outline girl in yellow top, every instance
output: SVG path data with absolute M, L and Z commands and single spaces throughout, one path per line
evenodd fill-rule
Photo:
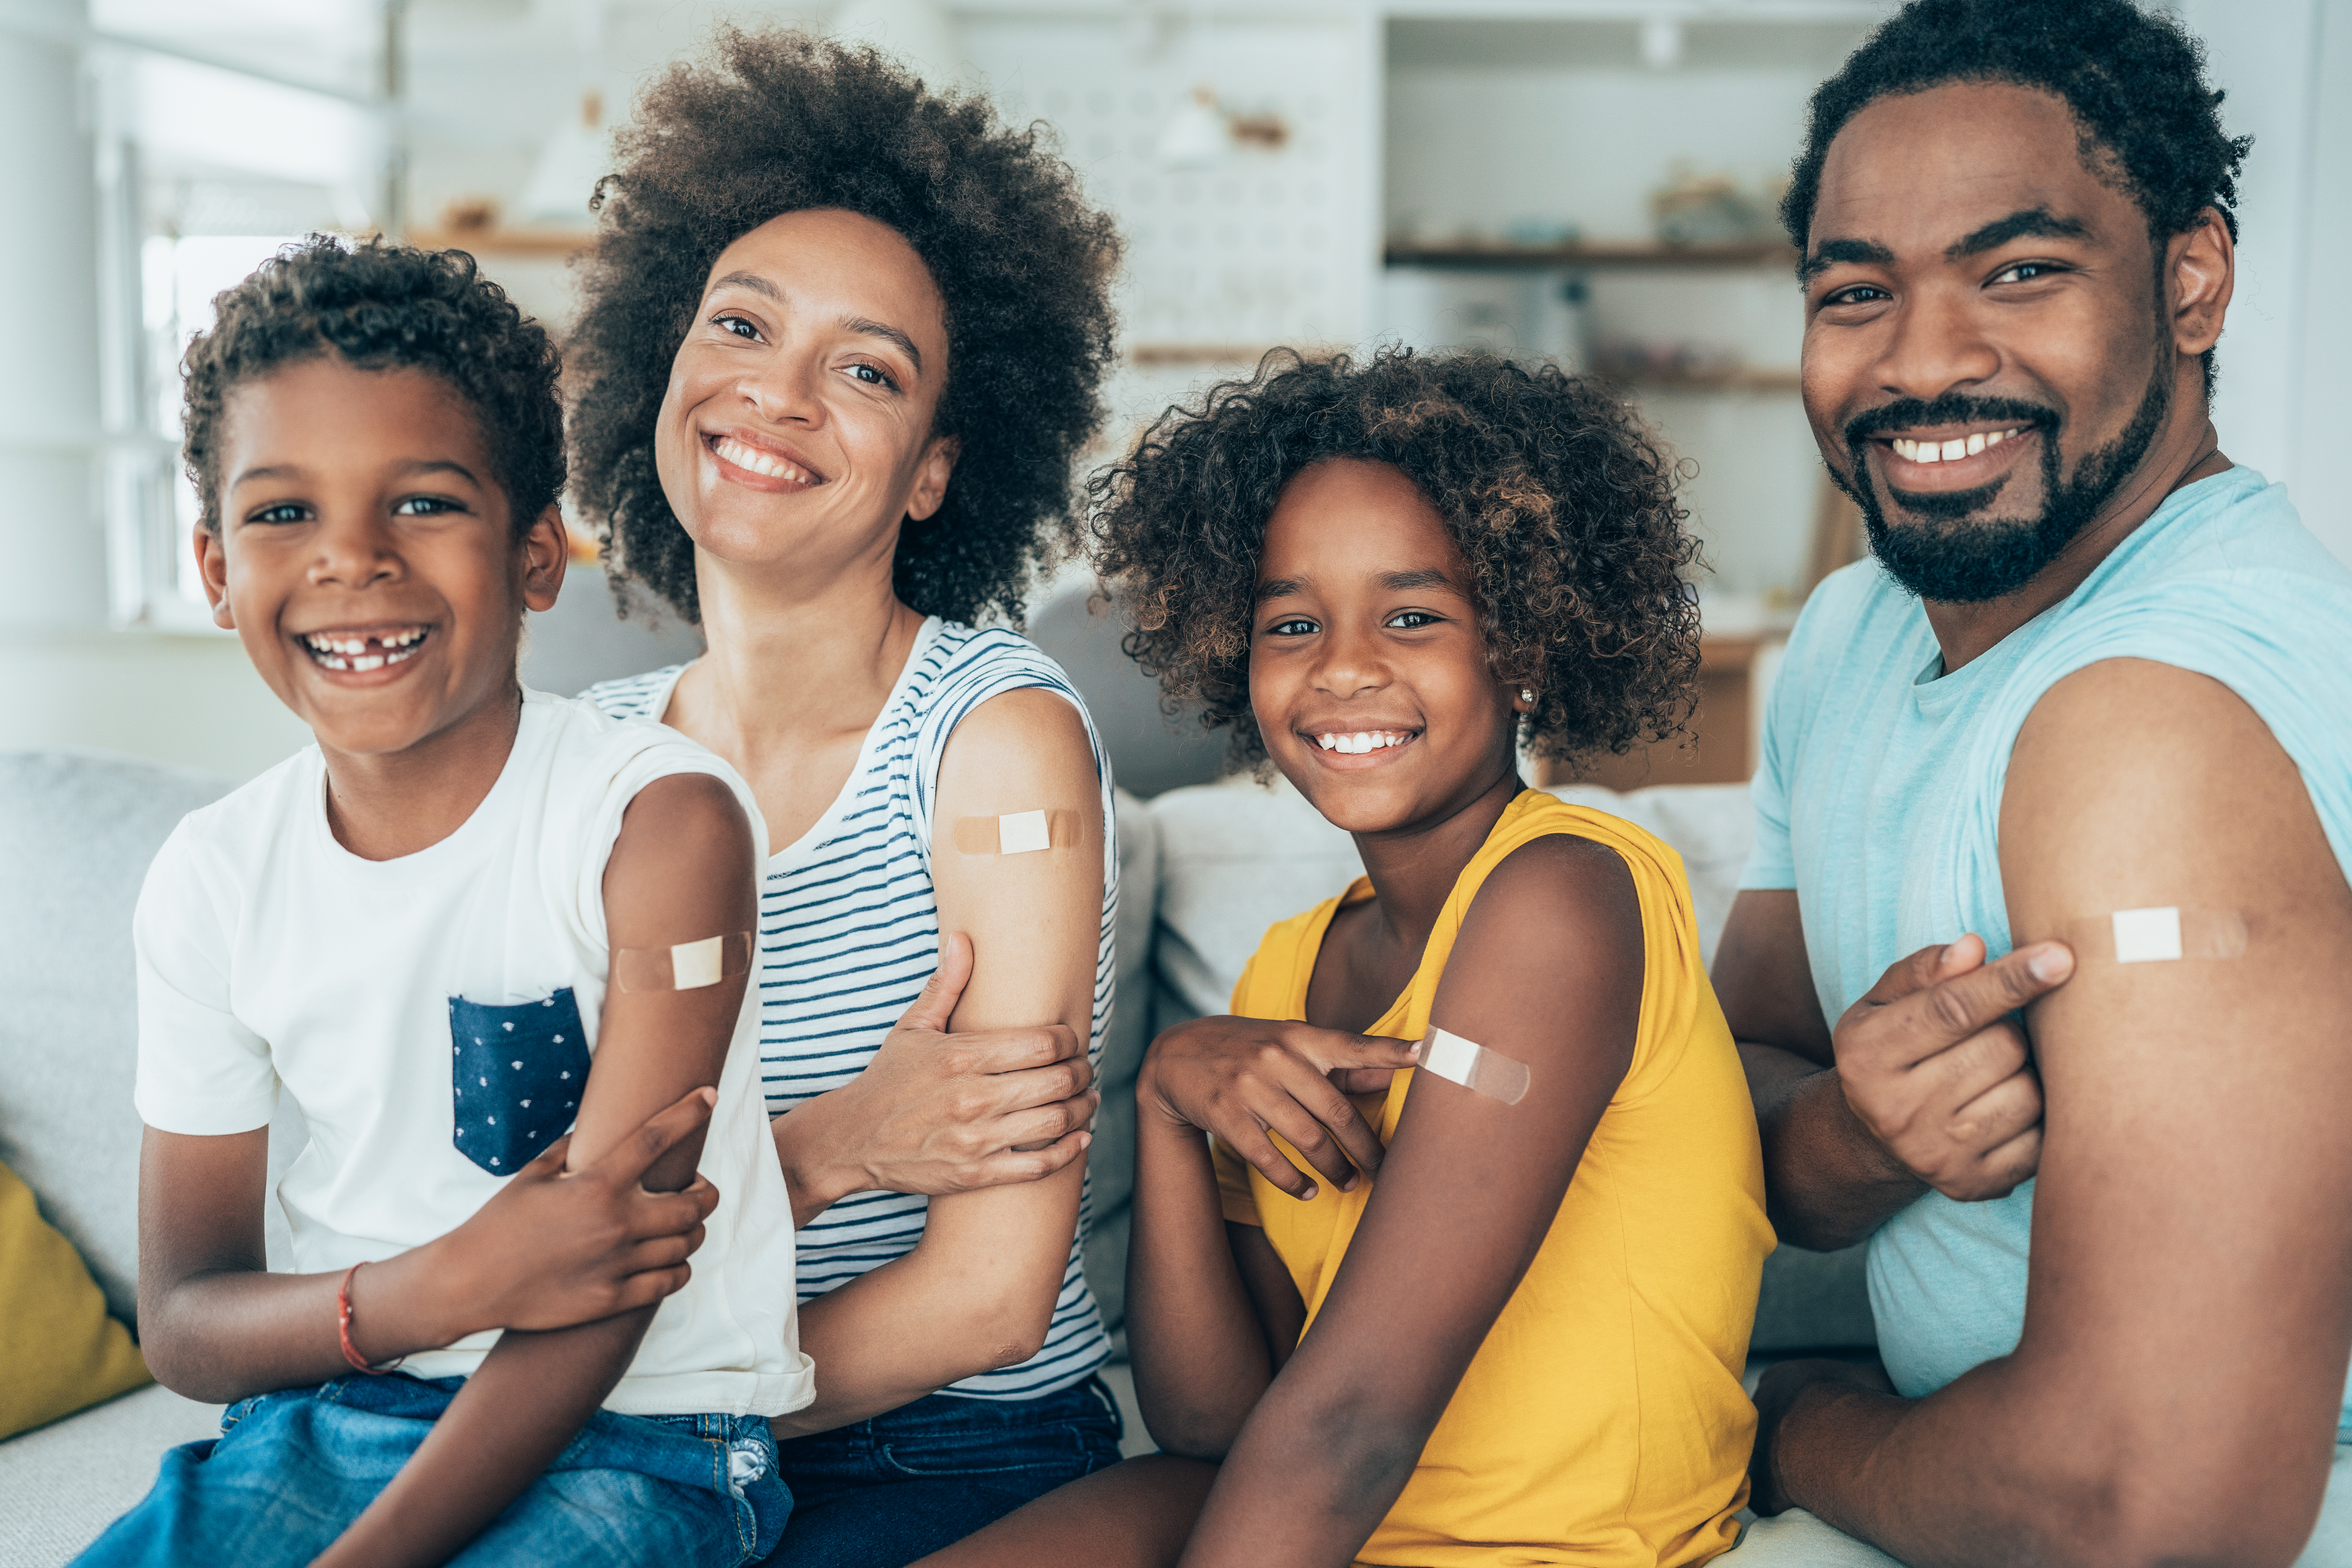
M 1622 408 L 1589 384 L 1486 358 L 1383 353 L 1367 366 L 1270 359 L 1251 383 L 1220 388 L 1198 414 L 1171 414 L 1097 489 L 1098 563 L 1139 619 L 1133 649 L 1174 696 L 1233 728 L 1243 757 L 1274 765 L 1359 846 L 1368 876 L 1266 934 L 1223 1016 L 1184 1025 L 1156 1040 L 1141 1075 L 1128 1330 L 1140 1404 L 1163 1455 L 1114 1468 L 1038 1501 L 935 1561 L 1437 1568 L 1551 1563 L 1639 1568 L 1702 1563 L 1734 1543 L 1755 1416 L 1739 1383 L 1768 1229 L 1756 1128 L 1734 1047 L 1701 964 L 1687 889 L 1675 852 L 1631 825 L 1524 787 L 1516 772 L 1520 744 L 1573 757 L 1670 730 L 1696 661 L 1696 616 L 1679 578 L 1691 555 L 1664 459 Z M 1434 1027 L 1524 1067 L 1526 1092 L 1513 1104 L 1409 1066 Z

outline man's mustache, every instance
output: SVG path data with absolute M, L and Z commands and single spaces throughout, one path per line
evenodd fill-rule
M 1932 400 L 1900 399 L 1857 416 L 1843 426 L 1843 437 L 1859 462 L 1864 443 L 1886 431 L 1963 423 L 1991 422 L 2025 426 L 2045 431 L 2055 430 L 2062 420 L 2055 409 L 2015 399 L 1981 397 L 1948 392 Z

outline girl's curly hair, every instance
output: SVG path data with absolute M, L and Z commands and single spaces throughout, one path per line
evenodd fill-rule
M 202 525 L 215 535 L 220 531 L 220 427 L 228 395 L 236 386 L 291 364 L 334 354 L 361 370 L 412 368 L 429 373 L 457 392 L 473 409 L 519 537 L 559 497 L 565 476 L 558 353 L 540 323 L 523 315 L 464 251 L 425 251 L 372 239 L 356 243 L 316 234 L 286 247 L 215 300 L 215 324 L 192 339 L 184 353 L 183 458 L 202 506 Z
M 1205 727 L 1230 727 L 1236 763 L 1263 766 L 1267 753 L 1249 706 L 1248 665 L 1258 560 L 1265 527 L 1285 486 L 1312 463 L 1350 458 L 1393 465 L 1412 479 L 1440 515 L 1468 563 L 1490 659 L 1497 672 L 1537 691 L 1524 737 L 1539 754 L 1579 762 L 1669 737 L 1683 728 L 1699 661 L 1698 608 L 1684 580 L 1698 555 L 1675 496 L 1676 465 L 1625 405 L 1593 381 L 1477 353 L 1427 356 L 1385 348 L 1362 365 L 1343 355 L 1310 362 L 1286 349 L 1267 354 L 1252 378 L 1212 387 L 1197 408 L 1169 408 L 1129 457 L 1089 480 L 1093 563 L 1132 624 L 1125 650 L 1160 682 L 1169 711 L 1198 705 Z
M 607 557 L 695 624 L 699 617 L 692 545 L 662 491 L 654 454 L 655 426 L 671 367 L 713 263 L 726 246 L 780 214 L 815 208 L 844 208 L 890 226 L 921 256 L 944 301 L 950 369 L 933 428 L 962 444 L 945 501 L 929 520 L 905 522 L 893 562 L 894 591 L 914 610 L 970 622 L 994 611 L 1017 623 L 1031 573 L 1073 533 L 1074 462 L 1103 416 L 1097 390 L 1114 353 L 1108 289 L 1119 247 L 1110 219 L 1081 198 L 1073 171 L 1042 146 L 1038 129 L 1007 130 L 981 97 L 936 95 L 877 52 L 786 30 L 751 33 L 729 27 L 718 35 L 713 59 L 674 65 L 646 91 L 618 143 L 619 167 L 598 184 L 599 243 L 582 277 L 583 309 L 571 339 L 574 497 L 604 532 Z

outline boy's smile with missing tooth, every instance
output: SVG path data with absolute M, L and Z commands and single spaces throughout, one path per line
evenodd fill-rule
M 446 738 L 494 732 L 502 751 L 515 720 L 515 663 L 522 609 L 551 606 L 564 569 L 562 525 L 553 509 L 518 533 L 473 408 L 437 378 L 415 369 L 362 370 L 325 355 L 237 386 L 230 393 L 224 425 L 220 536 L 197 532 L 196 553 L 219 622 L 236 630 L 262 678 L 312 730 L 331 759 L 383 758 Z

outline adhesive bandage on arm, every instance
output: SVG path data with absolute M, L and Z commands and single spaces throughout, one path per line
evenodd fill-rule
M 692 990 L 707 987 L 748 973 L 751 966 L 752 933 L 740 932 L 659 948 L 612 950 L 611 976 L 615 988 L 627 993 Z
M 2073 920 L 2063 925 L 2061 935 L 2080 960 L 2100 960 L 2123 964 L 2201 959 L 2236 959 L 2244 956 L 2249 934 L 2242 916 L 2231 911 L 2157 906 Z
M 953 847 L 961 853 L 972 855 L 1010 855 L 1077 847 L 1083 840 L 1083 830 L 1077 812 L 1065 809 L 1035 809 L 991 816 L 966 816 L 956 819 L 952 835 Z
M 1434 1026 L 1423 1044 L 1419 1068 L 1510 1106 L 1526 1097 L 1531 1079 L 1528 1065 Z

